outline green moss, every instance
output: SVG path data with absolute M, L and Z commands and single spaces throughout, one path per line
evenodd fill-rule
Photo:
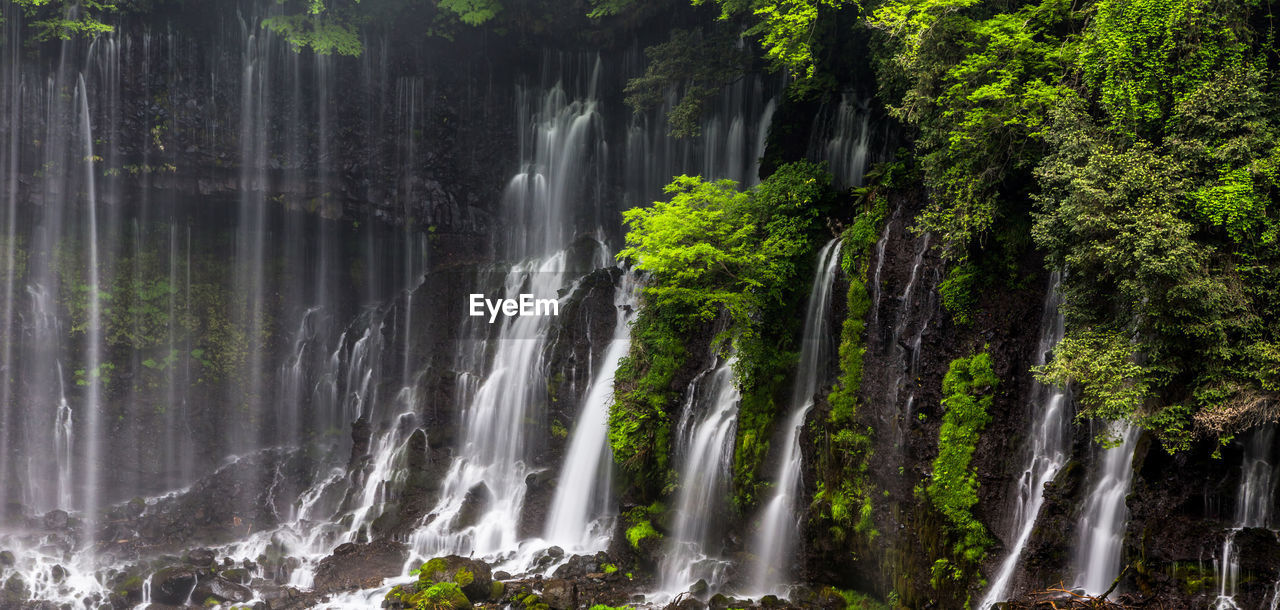
M 655 308 L 642 308 L 632 326 L 632 344 L 630 352 L 620 363 L 615 376 L 615 400 L 609 412 L 609 438 L 615 460 L 645 495 L 654 496 L 664 487 L 669 476 L 670 417 L 667 411 L 675 402 L 677 393 L 672 384 L 676 372 L 684 365 L 687 354 L 685 339 L 688 334 L 687 321 L 680 321 L 677 316 L 662 316 Z
M 646 520 L 629 527 L 626 531 L 626 537 L 629 543 L 634 549 L 639 550 L 642 541 L 648 539 L 661 539 L 662 535 L 655 529 L 650 521 Z
M 411 597 L 410 600 L 417 610 L 458 610 L 472 607 L 471 603 L 463 593 L 457 583 L 441 582 L 432 585 L 423 591 Z
M 618 571 L 618 567 L 611 563 L 606 563 L 602 565 L 602 571 L 606 574 L 610 574 L 614 573 Z
M 814 511 L 825 520 L 830 537 L 841 542 L 859 541 L 867 545 L 879 535 L 872 520 L 874 508 L 870 499 L 874 492 L 869 475 L 869 466 L 872 453 L 872 430 L 856 423 L 865 352 L 865 320 L 872 306 L 866 282 L 871 255 L 886 214 L 884 202 L 873 195 L 863 211 L 843 233 L 841 266 L 850 280 L 846 296 L 847 314 L 842 323 L 838 355 L 839 373 L 828 399 L 830 410 L 822 429 L 826 440 L 819 455 L 819 476 L 813 501 Z
M 453 581 L 461 587 L 465 587 L 471 584 L 474 580 L 474 576 L 472 572 L 461 567 L 453 576 Z
M 972 457 L 981 433 L 991 419 L 989 412 L 998 380 L 994 372 L 990 355 L 985 353 L 953 360 L 943 381 L 943 406 L 945 410 L 939 434 L 938 451 L 925 492 L 931 504 L 944 518 L 947 534 L 952 544 L 946 555 L 935 560 L 932 572 L 934 588 L 942 588 L 944 581 L 963 582 L 975 576 L 991 544 L 991 539 L 984 525 L 976 519 L 972 511 L 978 500 L 977 493 L 979 485 L 976 472 L 971 467 Z
M 857 591 L 836 589 L 840 596 L 845 600 L 846 610 L 891 610 L 891 606 L 882 602 L 867 594 Z

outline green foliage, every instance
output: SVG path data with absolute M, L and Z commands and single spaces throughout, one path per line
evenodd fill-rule
M 438 6 L 457 15 L 462 22 L 471 26 L 478 26 L 493 19 L 502 9 L 501 3 L 497 0 L 439 0 Z
M 918 225 L 940 237 L 951 267 L 941 292 L 948 309 L 961 322 L 977 294 L 1002 272 L 1016 268 L 1018 228 L 1033 219 L 1034 242 L 1055 266 L 1069 269 L 1062 283 L 1068 335 L 1045 376 L 1080 384 L 1086 415 L 1135 422 L 1155 432 L 1169 451 L 1187 448 L 1198 435 L 1225 439 L 1255 424 L 1275 419 L 1274 346 L 1280 336 L 1280 324 L 1264 314 L 1280 305 L 1278 173 L 1280 154 L 1272 32 L 1259 5 L 1208 0 L 1095 0 L 1074 4 L 1053 0 L 1007 4 L 972 0 L 892 0 L 879 6 L 869 23 L 884 34 L 880 73 L 892 113 L 919 130 L 916 144 L 924 179 L 933 196 Z M 991 255 L 990 236 L 1004 240 L 1000 257 Z
M 720 6 L 722 11 L 721 18 L 747 17 L 749 25 L 745 32 L 748 37 L 757 37 L 771 66 L 775 69 L 785 69 L 794 77 L 801 80 L 811 79 L 815 77 L 818 38 L 813 33 L 824 21 L 830 21 L 833 13 L 847 8 L 858 9 L 858 3 L 852 0 L 710 0 Z M 701 4 L 708 0 L 693 0 L 694 5 Z
M 813 501 L 813 510 L 828 523 L 828 535 L 839 542 L 851 542 L 855 538 L 868 545 L 879 535 L 873 524 L 872 486 L 868 470 L 872 453 L 871 429 L 858 425 L 857 416 L 865 350 L 865 326 L 871 303 L 866 281 L 870 258 L 886 215 L 885 202 L 871 189 L 865 202 L 870 204 L 845 230 L 842 237 L 842 269 L 850 280 L 846 297 L 847 314 L 842 324 L 838 349 L 839 371 L 837 380 L 828 397 L 830 412 L 823 425 L 824 439 L 819 466 L 820 477 Z
M 917 127 L 920 132 L 916 143 L 925 180 L 935 195 L 920 219 L 921 228 L 941 236 L 945 255 L 964 260 L 972 243 L 982 240 L 1002 215 L 1021 205 L 1018 178 L 1033 167 L 1040 154 L 1048 112 L 1063 93 L 1057 81 L 1063 69 L 1063 47 L 1060 30 L 1071 5 L 1063 0 L 1045 0 L 1008 13 L 994 14 L 979 0 L 891 0 L 878 7 L 869 23 L 892 38 L 885 81 L 902 89 L 890 111 L 893 115 Z
M 627 246 L 618 256 L 633 260 L 636 268 L 649 274 L 642 310 L 632 329 L 632 353 L 621 363 L 615 382 L 615 402 L 610 413 L 610 436 L 616 459 L 651 491 L 664 488 L 671 478 L 666 462 L 670 424 L 669 410 L 679 389 L 671 387 L 675 374 L 684 363 L 687 338 L 694 329 L 704 333 L 713 321 L 723 316 L 730 322 L 723 336 L 738 357 L 735 372 L 742 394 L 735 454 L 735 501 L 740 509 L 754 503 L 756 479 L 767 450 L 777 399 L 796 356 L 789 349 L 796 333 L 794 317 L 786 314 L 798 307 L 820 214 L 830 197 L 830 177 L 821 166 L 802 162 L 782 166 L 772 177 L 748 191 L 739 191 L 733 181 L 705 182 L 698 177 L 679 176 L 667 189 L 672 199 L 623 213 L 629 227 Z M 788 325 L 770 324 L 766 320 L 790 320 Z
M 741 353 L 751 339 L 760 335 L 752 319 L 764 310 L 783 305 L 793 296 L 801 262 L 813 252 L 812 235 L 829 194 L 830 176 L 818 165 L 801 162 L 781 167 L 778 172 L 750 191 L 739 192 L 732 181 L 705 182 L 696 177 L 681 176 L 665 189 L 672 199 L 624 212 L 624 220 L 629 228 L 626 247 L 618 258 L 634 260 L 636 268 L 651 275 L 645 290 L 646 306 L 691 313 L 705 323 L 725 312 L 734 323 L 735 347 Z M 752 362 L 767 362 L 767 358 L 748 353 L 739 357 L 744 363 L 744 386 L 754 385 Z
M 938 559 L 934 566 L 935 589 L 944 580 L 960 581 L 966 570 L 975 573 L 992 541 L 984 525 L 973 516 L 972 509 L 977 503 L 978 481 L 970 463 L 981 432 L 991 420 L 989 412 L 997 380 L 990 356 L 984 352 L 971 357 L 964 357 L 953 360 L 943 380 L 942 403 L 945 410 L 939 434 L 938 453 L 932 464 L 932 471 L 925 492 L 932 506 L 944 516 L 953 544 L 949 558 Z
M 326 55 L 334 53 L 350 56 L 359 56 L 363 51 L 363 45 L 352 25 L 312 14 L 282 15 L 269 17 L 262 20 L 261 26 L 288 41 L 296 50 L 309 49 L 318 54 Z
M 977 283 L 978 269 L 976 265 L 970 262 L 966 262 L 949 266 L 946 276 L 939 285 L 938 290 L 942 304 L 957 325 L 966 325 L 971 324 L 977 303 Z
M 32 30 L 31 40 L 38 42 L 53 40 L 67 40 L 77 36 L 90 38 L 99 34 L 113 31 L 113 27 L 104 21 L 110 15 L 117 13 L 129 3 L 124 0 L 12 0 L 23 11 L 26 26 Z
M 1094 15 L 1080 52 L 1079 64 L 1083 75 L 1105 109 L 1111 127 L 1118 133 L 1132 137 L 1150 137 L 1161 133 L 1172 110 L 1187 96 L 1221 72 L 1236 73 L 1246 66 L 1247 36 L 1237 27 L 1244 4 L 1198 0 L 1099 0 L 1093 7 Z
M 676 373 L 683 365 L 687 356 L 685 330 L 678 311 L 665 317 L 656 308 L 648 307 L 640 310 L 631 328 L 632 346 L 627 356 L 622 359 L 615 374 L 615 397 L 609 411 L 609 438 L 614 459 L 640 489 L 653 493 L 664 487 L 670 474 L 669 454 L 671 419 L 667 409 L 676 402 L 676 390 L 671 387 Z

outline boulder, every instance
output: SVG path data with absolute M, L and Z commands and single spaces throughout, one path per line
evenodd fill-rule
M 488 600 L 493 591 L 490 567 L 482 561 L 452 555 L 432 559 L 423 565 L 420 574 L 420 581 L 425 583 L 448 582 L 456 583 L 469 600 L 476 603 Z
M 225 579 L 238 584 L 247 584 L 251 579 L 249 570 L 244 568 L 230 568 L 222 571 L 219 575 Z
M 317 567 L 313 587 L 316 592 L 329 592 L 362 588 L 371 588 L 379 586 L 385 578 L 400 574 L 408 557 L 408 549 L 404 544 L 393 541 L 382 540 L 363 544 L 346 543 L 335 548 L 333 554 L 323 559 Z
M 3 588 L 0 592 L 0 607 L 17 607 L 27 600 L 30 594 L 29 589 L 24 579 L 18 573 L 12 573 L 4 583 Z
M 681 600 L 675 607 L 676 610 L 707 610 L 708 606 L 700 600 L 692 597 L 688 597 Z
M 254 596 L 252 591 L 247 587 L 219 576 L 200 582 L 195 588 L 191 597 L 193 602 L 203 602 L 211 598 L 220 602 L 243 603 L 251 600 Z
M 552 610 L 569 610 L 577 607 L 576 588 L 573 582 L 559 578 L 553 578 L 546 581 L 543 586 L 542 599 Z
M 58 530 L 64 529 L 68 526 L 69 520 L 69 515 L 66 511 L 60 510 L 52 510 L 45 514 L 42 519 L 45 528 L 49 529 Z
M 196 571 L 189 567 L 181 566 L 165 568 L 155 573 L 152 577 L 152 600 L 156 603 L 175 605 L 183 605 L 187 602 L 196 587 L 198 578 Z
M 206 548 L 200 548 L 189 551 L 184 558 L 184 562 L 200 568 L 209 568 L 214 566 L 216 559 L 216 555 L 214 551 Z
M 484 483 L 478 483 L 467 492 L 458 513 L 456 527 L 461 529 L 475 525 L 488 510 L 493 495 Z

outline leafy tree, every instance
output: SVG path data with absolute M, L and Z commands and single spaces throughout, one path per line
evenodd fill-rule
M 20 7 L 26 19 L 26 25 L 33 30 L 32 40 L 37 42 L 58 39 L 65 40 L 78 36 L 90 37 L 100 33 L 110 32 L 113 28 L 104 21 L 106 17 L 119 11 L 125 3 L 124 0 L 13 0 L 14 4 Z
M 945 292 L 959 316 L 967 286 L 984 285 L 991 257 L 971 257 L 990 248 L 989 239 L 1034 218 L 1033 237 L 1054 265 L 1068 269 L 1063 285 L 1068 334 L 1041 375 L 1056 383 L 1075 382 L 1080 388 L 1082 415 L 1134 421 L 1154 431 L 1171 451 L 1188 447 L 1197 435 L 1226 439 L 1252 425 L 1280 417 L 1273 369 L 1280 326 L 1262 313 L 1280 306 L 1277 186 L 1277 107 L 1271 31 L 1258 24 L 1255 5 L 1214 0 L 1098 0 L 1073 6 L 1059 0 L 1008 4 L 970 0 L 890 0 L 877 8 L 869 23 L 883 34 L 882 80 L 893 114 L 918 130 L 917 153 L 932 197 L 918 228 L 938 234 L 952 266 Z
M 830 177 L 821 166 L 803 162 L 784 166 L 766 181 L 747 191 L 740 191 L 732 180 L 708 182 L 698 177 L 679 176 L 665 189 L 671 199 L 623 213 L 628 227 L 627 246 L 618 256 L 633 261 L 635 268 L 648 274 L 643 294 L 644 304 L 632 330 L 632 351 L 621 364 L 615 380 L 616 401 L 610 411 L 610 438 L 616 460 L 650 492 L 664 487 L 670 474 L 666 469 L 673 404 L 682 388 L 672 388 L 677 373 L 686 363 L 688 337 L 707 332 L 713 320 L 724 318 L 729 327 L 718 339 L 730 341 L 738 357 L 736 377 L 743 394 L 735 456 L 736 498 L 740 507 L 754 499 L 755 475 L 767 449 L 767 434 L 776 406 L 772 400 L 795 358 L 788 348 L 797 330 L 776 321 L 790 319 L 803 290 L 802 276 L 813 253 L 813 238 L 830 194 Z

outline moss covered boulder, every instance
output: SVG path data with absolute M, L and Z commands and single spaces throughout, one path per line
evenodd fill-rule
M 423 564 L 418 571 L 418 580 L 410 584 L 394 587 L 386 597 L 388 608 L 418 608 L 421 604 L 435 608 L 470 608 L 472 604 L 488 601 L 496 590 L 501 596 L 501 590 L 494 586 L 489 566 L 482 561 L 452 555 L 435 558 Z

